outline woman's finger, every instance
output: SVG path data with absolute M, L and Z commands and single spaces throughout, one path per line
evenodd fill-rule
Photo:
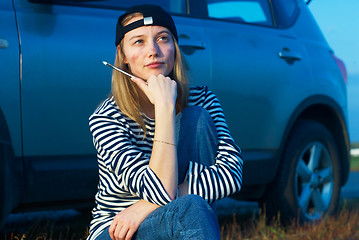
M 136 83 L 141 90 L 146 93 L 147 91 L 148 85 L 147 87 L 147 82 L 140 78 L 136 77 L 130 79 L 132 80 L 132 81 Z
M 115 240 L 114 232 L 115 232 L 117 224 L 115 220 L 116 219 L 114 219 L 111 224 L 109 228 L 109 233 L 112 240 Z
M 128 240 L 132 239 L 133 235 L 134 235 L 138 228 L 139 227 L 135 228 L 130 228 L 127 233 L 125 237 L 127 237 L 124 239 Z
M 122 225 L 118 224 L 117 224 L 116 228 L 114 232 L 114 239 L 117 240 L 121 240 L 124 238 L 120 238 L 120 235 L 124 228 L 127 228 Z
M 116 235 L 118 240 L 123 240 L 127 239 L 126 240 L 128 239 L 127 236 L 127 235 L 130 229 L 128 226 L 123 226 L 118 234 L 119 235 Z

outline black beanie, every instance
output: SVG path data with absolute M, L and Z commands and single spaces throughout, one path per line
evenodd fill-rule
M 118 19 L 116 29 L 116 36 L 115 45 L 117 46 L 121 41 L 126 33 L 132 30 L 142 26 L 147 26 L 152 25 L 166 27 L 173 35 L 178 43 L 178 37 L 176 27 L 173 20 L 171 16 L 159 6 L 147 4 L 143 5 L 139 5 L 131 7 L 122 15 Z M 138 13 L 136 12 L 142 13 L 143 19 L 136 21 L 125 26 L 122 26 L 121 23 L 126 16 L 133 13 Z

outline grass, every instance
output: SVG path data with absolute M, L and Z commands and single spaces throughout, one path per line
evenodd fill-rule
M 309 223 L 302 225 L 300 225 L 295 222 L 288 226 L 283 226 L 277 221 L 270 224 L 266 224 L 266 218 L 264 214 L 260 214 L 258 217 L 254 217 L 243 222 L 238 222 L 235 215 L 231 222 L 223 223 L 221 225 L 221 239 L 226 240 L 250 239 L 257 240 L 265 240 L 269 239 L 274 240 L 279 239 L 304 240 L 310 240 L 353 239 L 359 239 L 359 200 L 342 201 L 342 209 L 336 216 L 326 217 L 321 221 L 314 223 Z
M 39 222 L 32 227 L 28 230 L 23 233 L 18 233 L 14 232 L 5 234 L 0 239 L 9 240 L 71 240 L 85 240 L 88 234 L 87 226 L 82 232 L 77 229 L 73 229 L 72 227 L 68 225 L 63 227 L 62 231 L 61 229 L 53 230 L 57 227 L 52 223 L 48 222 L 43 225 L 43 223 Z
M 274 239 L 308 240 L 355 239 L 359 239 L 359 199 L 350 199 L 348 200 L 343 200 L 340 204 L 341 211 L 336 216 L 326 217 L 321 222 L 311 223 L 301 225 L 294 223 L 288 226 L 283 226 L 278 222 L 274 222 L 270 224 L 266 224 L 266 219 L 264 214 L 254 214 L 244 219 L 235 215 L 224 219 L 220 219 L 221 237 L 222 240 L 230 240 L 247 239 L 259 240 Z M 23 231 L 18 232 L 14 231 L 1 236 L 0 239 L 9 240 L 67 240 L 71 239 L 75 240 L 86 239 L 88 232 L 88 218 L 86 215 L 82 222 L 80 217 L 73 224 L 62 224 L 54 222 L 38 221 L 30 227 Z
M 25 227 L 19 226 L 18 228 L 15 226 L 10 226 L 10 228 L 14 230 L 7 232 L 0 235 L 0 240 L 85 240 L 88 235 L 88 229 L 90 216 L 88 214 L 82 215 L 81 219 L 74 220 L 76 219 L 70 220 L 71 223 L 67 223 L 61 222 L 51 221 L 47 219 L 41 219 Z

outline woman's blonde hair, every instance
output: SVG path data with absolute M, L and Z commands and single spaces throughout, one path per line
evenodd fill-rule
M 146 128 L 142 114 L 141 103 L 143 93 L 135 83 L 127 76 L 117 71 L 113 71 L 112 76 L 112 82 L 111 93 L 117 105 L 122 112 L 140 125 L 140 126 L 146 135 Z M 188 106 L 188 77 L 187 75 L 188 67 L 176 41 L 172 35 L 175 48 L 175 57 L 173 70 L 169 75 L 170 78 L 176 81 L 177 85 L 176 114 Z M 115 66 L 128 72 L 131 72 L 128 66 L 124 61 L 124 54 L 122 50 L 123 42 L 122 40 L 118 47 L 119 49 L 117 52 L 115 62 Z M 129 15 L 122 21 L 122 25 L 125 25 L 131 18 L 143 15 L 140 13 L 134 13 Z

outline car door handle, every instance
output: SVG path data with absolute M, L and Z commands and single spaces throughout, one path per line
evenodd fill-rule
M 7 48 L 9 44 L 8 45 L 8 41 L 4 39 L 0 39 L 0 48 Z
M 292 51 L 288 48 L 283 48 L 282 51 L 281 51 L 278 53 L 279 57 L 286 60 L 295 61 L 301 60 L 301 56 L 300 53 L 294 52 Z
M 181 38 L 179 42 L 179 46 L 182 48 L 186 48 L 201 49 L 205 49 L 205 45 L 204 42 L 195 40 Z

